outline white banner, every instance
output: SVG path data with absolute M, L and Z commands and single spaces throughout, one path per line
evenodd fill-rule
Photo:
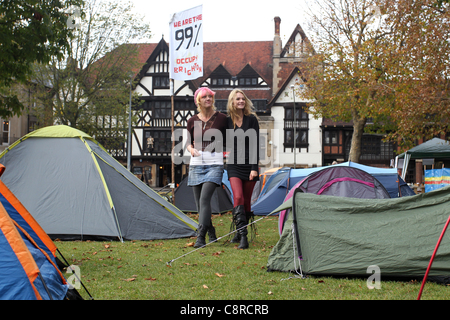
M 188 10 L 174 14 L 170 22 L 170 58 L 170 78 L 176 80 L 193 80 L 203 76 L 203 28 L 202 5 L 201 5 Z

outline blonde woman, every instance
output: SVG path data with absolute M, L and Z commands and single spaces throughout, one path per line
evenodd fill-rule
M 253 215 L 251 211 L 251 197 L 255 184 L 259 179 L 259 171 L 258 167 L 259 155 L 259 125 L 258 118 L 253 110 L 253 105 L 251 101 L 241 89 L 234 89 L 229 95 L 227 107 L 228 116 L 227 123 L 227 147 L 230 148 L 230 154 L 228 158 L 227 165 L 228 175 L 233 194 L 234 207 L 233 210 L 233 223 L 238 231 L 231 242 L 235 243 L 240 242 L 238 248 L 247 249 L 249 245 L 247 235 L 247 226 L 250 219 Z
M 215 92 L 206 87 L 201 87 L 194 93 L 194 101 L 197 107 L 198 114 L 194 115 L 188 120 L 187 127 L 189 139 L 187 149 L 191 155 L 188 180 L 188 186 L 192 186 L 199 217 L 199 226 L 197 232 L 197 239 L 194 247 L 198 248 L 206 245 L 205 237 L 207 232 L 210 242 L 217 240 L 214 225 L 213 227 L 211 219 L 211 198 L 217 186 L 221 186 L 223 173 L 223 148 L 227 119 L 226 115 L 215 110 L 214 101 Z

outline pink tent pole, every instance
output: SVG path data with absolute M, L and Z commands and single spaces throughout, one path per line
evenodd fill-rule
M 424 286 L 426 282 L 427 277 L 432 265 L 434 259 L 438 249 L 441 241 L 443 237 L 450 222 L 450 215 L 442 231 L 442 232 L 436 246 L 432 256 L 429 263 L 428 267 L 425 274 L 417 300 L 420 300 Z

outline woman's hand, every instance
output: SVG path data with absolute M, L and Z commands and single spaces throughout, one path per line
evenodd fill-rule
M 251 182 L 254 178 L 258 177 L 258 172 L 256 170 L 252 170 L 250 173 L 249 179 Z
M 192 157 L 196 157 L 200 156 L 200 154 L 197 149 L 195 149 L 191 144 L 188 148 L 188 150 L 190 153 Z

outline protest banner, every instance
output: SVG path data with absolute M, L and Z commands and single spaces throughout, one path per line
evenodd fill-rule
M 203 26 L 202 5 L 174 14 L 169 22 L 170 26 L 170 51 L 169 55 L 170 75 L 170 79 L 179 80 L 193 80 L 203 76 Z
M 203 76 L 203 26 L 202 5 L 180 12 L 173 14 L 169 22 L 170 28 L 169 72 L 170 84 L 170 90 L 172 109 L 171 129 L 172 133 L 172 182 L 171 186 L 172 190 L 172 200 L 175 204 L 175 168 L 174 149 L 175 145 L 174 136 L 174 80 L 193 80 Z

